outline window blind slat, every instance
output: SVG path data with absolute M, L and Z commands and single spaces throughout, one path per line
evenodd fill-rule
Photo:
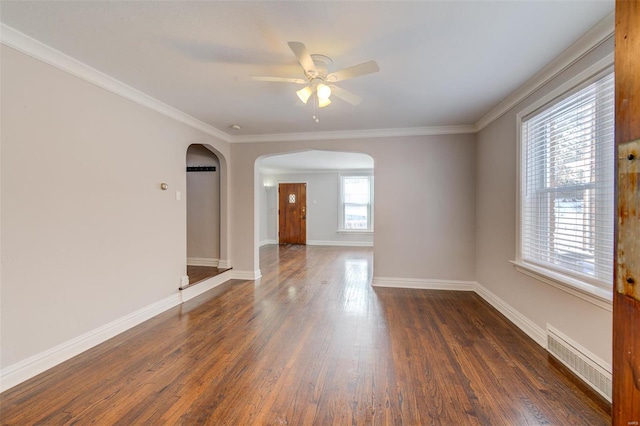
M 614 79 L 612 73 L 554 104 L 538 111 L 524 120 L 522 124 L 522 138 L 523 148 L 521 202 L 521 256 L 523 260 L 547 264 L 554 270 L 567 271 L 594 279 L 600 283 L 612 284 L 613 270 L 613 261 L 614 129 Z

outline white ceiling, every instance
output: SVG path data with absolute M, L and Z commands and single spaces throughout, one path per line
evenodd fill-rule
M 370 170 L 374 168 L 374 159 L 368 155 L 357 153 L 327 151 L 311 150 L 307 151 L 278 155 L 263 158 L 259 164 L 260 170 L 266 172 L 308 171 L 333 170 Z
M 230 135 L 247 135 L 473 125 L 613 10 L 614 1 L 535 1 L 311 2 L 192 2 L 84 1 L 0 2 L 0 20 L 6 24 Z M 298 101 L 294 84 L 251 81 L 250 75 L 302 77 L 302 71 L 286 42 L 301 41 L 313 52 L 332 57 L 335 70 L 376 59 L 381 72 L 346 81 L 341 86 L 365 98 L 360 106 L 353 106 L 338 99 L 320 111 L 320 124 L 312 121 L 313 108 Z M 229 129 L 233 123 L 243 127 L 238 131 Z

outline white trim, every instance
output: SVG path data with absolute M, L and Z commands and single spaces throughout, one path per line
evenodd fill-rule
M 547 339 L 545 330 L 540 327 L 507 303 L 491 292 L 479 283 L 476 283 L 475 288 L 475 292 L 503 315 L 510 321 L 541 346 L 546 349 Z
M 599 287 L 559 274 L 555 274 L 548 270 L 543 268 L 539 268 L 533 265 L 521 262 L 514 261 L 510 261 L 514 266 L 516 270 L 543 283 L 550 285 L 565 292 L 584 300 L 612 313 L 612 307 L 613 293 Z
M 4 23 L 0 23 L 0 43 L 10 47 L 106 90 L 178 121 L 227 142 L 230 142 L 230 135 L 216 128 L 154 98 L 78 60 L 18 31 Z
M 411 278 L 381 277 L 373 277 L 372 286 L 379 287 L 405 288 L 410 289 L 444 290 L 463 291 L 474 291 L 476 283 L 472 281 L 440 280 L 429 279 Z
M 613 36 L 615 27 L 614 13 L 613 12 L 606 17 L 580 38 L 567 49 L 522 86 L 505 99 L 497 106 L 475 123 L 475 131 L 477 132 L 483 129 L 511 109 L 521 101 L 577 62 L 586 55 L 600 45 Z
M 312 240 L 308 240 L 306 245 L 313 246 L 329 246 L 352 247 L 373 247 L 373 241 L 336 241 Z
M 219 259 L 211 258 L 204 258 L 188 257 L 187 260 L 187 265 L 190 266 L 196 266 L 215 267 L 219 267 L 220 260 Z
M 181 277 L 181 283 L 180 288 L 187 287 L 189 284 L 189 276 L 187 275 L 185 275 Z
M 262 277 L 261 272 L 260 270 L 250 271 L 231 270 L 231 279 L 248 280 L 256 280 Z
M 264 245 L 269 245 L 278 244 L 278 241 L 275 239 L 266 239 L 268 240 L 264 240 L 259 243 L 259 247 L 266 246 Z
M 603 72 L 614 65 L 614 53 L 611 52 L 593 64 L 576 75 L 530 105 L 518 112 L 516 116 L 519 124 L 521 124 L 523 118 L 569 92 L 594 77 Z
M 100 344 L 173 307 L 178 306 L 181 302 L 181 295 L 177 293 L 108 323 L 104 325 L 44 351 L 20 361 L 1 370 L 0 375 L 0 392 L 4 391 L 37 375 L 91 348 Z
M 278 142 L 332 140 L 389 137 L 422 136 L 475 133 L 477 128 L 473 125 L 457 125 L 455 126 L 421 127 L 411 128 L 370 129 L 345 131 L 309 132 L 254 135 L 234 135 L 230 136 L 230 143 Z
M 232 267 L 231 264 L 231 260 L 221 259 L 220 259 L 218 264 L 218 268 L 223 269 L 227 269 Z
M 180 292 L 181 299 L 183 303 L 196 297 L 202 294 L 207 291 L 212 289 L 230 280 L 232 275 L 230 271 L 226 271 L 222 273 L 215 276 L 199 282 L 195 285 L 187 287 Z

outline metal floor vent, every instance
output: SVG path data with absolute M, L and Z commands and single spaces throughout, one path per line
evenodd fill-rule
M 555 329 L 551 326 L 547 324 L 547 350 L 556 358 L 576 374 L 590 386 L 610 402 L 612 399 L 612 379 L 610 368 L 606 364 Z

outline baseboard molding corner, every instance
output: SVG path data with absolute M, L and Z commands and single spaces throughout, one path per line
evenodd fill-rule
M 503 315 L 541 346 L 546 349 L 547 343 L 547 335 L 546 331 L 534 323 L 528 318 L 479 283 L 476 283 L 475 292 Z
M 97 328 L 9 366 L 0 371 L 0 392 L 7 390 L 91 348 L 100 344 L 181 303 L 180 294 L 176 293 Z
M 278 241 L 274 239 L 266 239 L 268 240 L 264 240 L 259 243 L 259 247 L 266 246 L 264 245 L 269 245 L 278 244 Z
M 246 280 L 256 280 L 262 277 L 261 272 L 259 269 L 258 270 L 250 271 L 232 270 L 231 273 L 231 278 L 233 279 Z
M 471 281 L 440 280 L 430 279 L 408 278 L 384 277 L 373 277 L 372 286 L 379 287 L 404 288 L 411 289 L 443 290 L 464 291 L 474 291 L 476 283 Z
M 189 257 L 191 258 L 187 258 L 187 265 L 190 266 L 194 266 L 215 267 L 219 267 L 220 261 L 219 259 L 211 258 L 203 258 Z
M 223 269 L 228 269 L 232 267 L 231 264 L 231 260 L 225 259 L 220 259 L 218 264 L 218 268 Z

